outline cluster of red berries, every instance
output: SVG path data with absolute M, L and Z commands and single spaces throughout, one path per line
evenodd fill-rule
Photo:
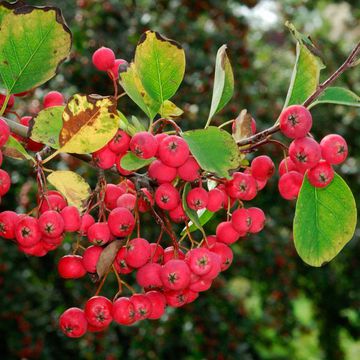
M 304 106 L 298 105 L 294 105 L 285 109 L 281 114 L 279 119 L 280 129 L 285 136 L 294 139 L 290 145 L 289 150 L 289 156 L 282 161 L 279 166 L 279 171 L 280 177 L 278 185 L 279 191 L 282 197 L 288 200 L 296 199 L 302 184 L 305 173 L 311 185 L 318 188 L 323 188 L 329 185 L 334 177 L 334 171 L 332 165 L 337 165 L 345 161 L 348 153 L 348 148 L 345 139 L 339 135 L 335 134 L 330 134 L 324 137 L 319 144 L 313 137 L 309 136 L 309 132 L 312 126 L 312 118 L 311 114 Z

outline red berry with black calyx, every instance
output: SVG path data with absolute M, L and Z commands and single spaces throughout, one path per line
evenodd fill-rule
M 119 197 L 125 193 L 123 189 L 120 187 L 113 184 L 107 184 L 105 190 L 105 197 L 104 199 L 107 209 L 112 210 L 117 207 L 117 201 Z
M 252 219 L 248 210 L 244 208 L 242 208 L 235 210 L 232 215 L 231 222 L 231 223 L 233 227 L 238 233 L 245 234 L 249 231 L 250 228 L 252 223 Z
M 198 188 L 191 189 L 188 193 L 186 197 L 187 204 L 190 209 L 196 210 L 200 210 L 206 208 L 208 201 L 208 192 L 204 189 L 200 187 L 196 187 Z
M 287 173 L 280 177 L 278 185 L 278 189 L 280 194 L 284 199 L 289 200 L 293 200 L 297 198 L 303 181 L 303 175 L 299 173 L 294 171 L 291 171 Z
M 233 260 L 233 253 L 230 247 L 223 243 L 219 242 L 218 242 L 209 250 L 214 253 L 220 256 L 221 262 L 221 271 L 223 271 L 227 270 L 230 266 Z
M 135 226 L 135 220 L 133 215 L 128 209 L 124 208 L 116 208 L 111 211 L 108 217 L 108 225 L 112 234 L 117 237 L 123 237 L 127 236 L 131 234 Z
M 89 324 L 95 327 L 107 327 L 111 323 L 112 319 L 112 302 L 104 296 L 94 296 L 87 301 L 85 305 L 84 312 L 87 320 Z
M 126 61 L 122 59 L 115 59 L 114 64 L 111 69 L 108 70 L 112 78 L 116 80 L 119 78 L 119 67 L 122 65 L 124 65 L 128 64 L 127 61 Z
M 144 131 L 142 132 L 136 133 L 131 139 L 130 144 L 130 148 L 131 150 L 136 156 L 140 158 L 147 159 L 152 158 L 156 153 L 158 148 L 158 144 L 156 138 L 151 133 Z
M 68 309 L 64 312 L 62 314 L 59 319 L 59 325 L 62 332 L 67 336 L 71 338 L 78 338 L 82 336 L 86 333 L 87 329 L 87 321 L 83 310 L 74 307 Z
M 43 235 L 50 238 L 57 238 L 63 233 L 64 229 L 64 222 L 63 218 L 58 212 L 51 210 L 45 212 L 39 217 L 38 221 L 39 227 Z
M 280 162 L 278 170 L 280 177 L 286 173 L 292 171 L 297 171 L 297 169 L 296 165 L 291 159 L 288 155 L 286 158 L 285 158 Z
M 67 255 L 60 258 L 60 259 L 58 263 L 58 272 L 61 277 L 67 279 L 75 279 L 83 277 L 86 273 L 86 270 L 83 265 L 82 257 L 78 255 Z
M 126 154 L 127 153 L 118 155 L 115 161 L 115 164 L 118 171 L 121 175 L 126 176 L 130 175 L 133 172 L 128 170 L 127 170 L 122 167 L 121 164 L 122 159 Z
M 186 256 L 186 261 L 189 266 L 191 271 L 195 274 L 201 276 L 209 272 L 213 264 L 211 255 L 210 251 L 206 248 L 204 247 L 200 247 L 202 248 L 196 248 L 189 251 Z
M 216 231 L 216 236 L 217 240 L 226 244 L 231 244 L 236 242 L 240 237 L 240 236 L 244 236 L 247 234 L 245 233 L 241 233 L 241 234 L 235 230 L 230 221 L 225 221 L 227 222 L 222 222 L 217 226 Z
M 62 209 L 60 213 L 64 221 L 64 230 L 67 232 L 75 232 L 79 230 L 81 225 L 81 217 L 78 209 L 74 206 L 67 206 Z
M 299 170 L 309 169 L 315 166 L 319 161 L 321 157 L 321 150 L 320 146 L 314 139 L 307 137 L 303 138 L 295 139 L 290 145 L 289 150 L 289 154 L 291 159 L 295 164 Z
M 280 129 L 284 135 L 292 139 L 305 137 L 311 129 L 312 125 L 312 118 L 311 114 L 304 106 L 300 105 L 292 105 L 283 110 L 279 118 Z
M 95 51 L 92 57 L 92 62 L 93 64 L 98 70 L 103 71 L 108 71 L 112 69 L 114 67 L 115 63 L 115 55 L 112 49 L 105 47 L 101 47 Z
M 95 223 L 95 219 L 89 214 L 84 214 L 81 219 L 81 223 L 79 231 L 79 234 L 82 236 L 86 236 L 88 230 L 90 226 L 91 226 Z
M 83 265 L 87 272 L 92 273 L 96 273 L 96 269 L 98 261 L 103 250 L 103 248 L 99 246 L 95 246 L 93 245 L 86 248 L 86 249 L 83 254 Z
M 189 156 L 189 147 L 187 143 L 181 137 L 174 135 L 166 137 L 159 143 L 158 156 L 161 161 L 165 164 L 172 167 L 179 167 L 185 163 Z
M 150 314 L 151 314 L 152 310 L 152 303 L 148 297 L 147 298 L 145 294 L 135 294 L 130 297 L 130 300 L 134 307 L 135 313 L 135 321 L 147 319 Z
M 134 269 L 128 265 L 125 259 L 126 255 L 126 249 L 125 247 L 121 247 L 118 251 L 114 261 L 114 265 L 116 269 L 117 272 L 121 274 L 127 274 L 131 273 Z
M 60 106 L 64 104 L 65 100 L 63 96 L 60 92 L 56 91 L 50 91 L 50 92 L 46 94 L 43 100 L 43 106 L 45 109 L 48 108 L 56 106 Z
M 166 210 L 172 210 L 176 208 L 180 202 L 180 195 L 178 191 L 174 186 L 169 183 L 165 183 L 163 184 L 162 184 L 156 189 L 155 194 L 155 201 L 156 203 L 161 209 Z
M 318 164 L 314 167 L 309 170 L 308 169 L 307 176 L 309 181 L 312 186 L 319 188 L 323 188 L 329 185 L 333 179 L 334 177 L 334 171 L 332 167 L 328 162 L 324 160 L 320 160 Z
M 164 164 L 159 160 L 154 160 L 150 165 L 148 169 L 148 174 L 150 178 L 155 180 L 160 184 L 165 183 L 169 183 L 171 182 L 176 178 L 177 172 L 176 168 L 170 167 Z
M 165 313 L 166 303 L 166 299 L 164 295 L 161 292 L 157 291 L 150 291 L 145 294 L 145 295 L 150 301 L 152 305 L 152 309 L 150 313 L 147 318 L 153 320 L 161 318 L 161 316 Z
M 8 125 L 4 120 L 0 119 L 0 148 L 4 146 L 8 140 L 8 139 L 10 135 L 10 129 Z
M 233 174 L 233 180 L 229 181 L 226 187 L 226 192 L 231 198 L 243 200 L 252 200 L 257 194 L 257 185 L 255 180 L 253 176 L 241 172 L 237 172 Z
M 87 232 L 88 241 L 96 245 L 103 245 L 109 242 L 111 237 L 110 229 L 109 228 L 108 223 L 104 222 L 97 222 L 90 226 Z
M 214 252 L 211 252 L 210 250 L 210 255 L 212 263 L 212 266 L 209 272 L 208 272 L 202 276 L 202 279 L 207 280 L 212 280 L 216 278 L 219 274 L 221 272 L 221 268 L 222 260 L 220 256 Z
M 184 289 L 182 290 L 172 290 L 164 292 L 164 293 L 168 306 L 176 308 L 181 307 L 187 304 L 187 299 L 188 301 L 187 295 Z
M 11 186 L 11 179 L 8 173 L 5 171 L 1 169 L 0 170 L 0 196 L 4 196 L 9 190 Z
M 185 255 L 181 250 L 177 250 L 172 246 L 170 246 L 164 249 L 164 258 L 163 262 L 166 263 L 171 260 L 174 259 L 181 259 L 179 260 L 185 259 Z
M 31 247 L 38 243 L 41 239 L 41 232 L 39 227 L 38 220 L 32 217 L 28 216 L 21 216 L 15 226 L 15 233 L 16 239 L 19 245 L 25 247 Z
M 11 211 L 5 211 L 0 213 L 0 237 L 2 237 L 6 239 L 14 239 L 15 237 L 15 227 L 19 218 L 17 214 L 15 212 Z
M 112 140 L 108 143 L 108 148 L 116 154 L 120 154 L 124 153 L 129 150 L 129 148 L 131 137 L 124 131 L 120 129 L 119 129 Z
M 212 212 L 216 212 L 223 208 L 224 200 L 224 192 L 217 188 L 214 188 L 208 192 L 208 200 L 206 208 L 210 211 Z
M 116 205 L 116 207 L 120 207 L 128 209 L 129 211 L 133 211 L 135 207 L 136 203 L 136 196 L 128 193 L 129 194 L 124 194 L 120 196 L 117 200 Z
M 189 285 L 190 281 L 190 270 L 188 266 L 184 260 L 180 260 L 172 259 L 165 263 L 161 268 L 160 275 L 163 285 L 166 289 L 173 290 L 180 290 L 184 289 Z
M 169 211 L 169 216 L 172 221 L 176 223 L 181 223 L 186 221 L 187 219 L 188 221 L 188 217 L 184 211 L 182 203 L 180 202 L 177 207 L 172 210 Z
M 251 175 L 257 180 L 263 181 L 268 179 L 274 174 L 275 170 L 275 166 L 271 158 L 265 155 L 261 155 L 261 156 L 256 157 L 252 160 L 251 165 Z
M 177 169 L 178 176 L 183 180 L 185 181 L 192 182 L 199 179 L 201 174 L 201 169 L 198 163 L 194 157 L 190 156 L 189 156 L 185 163 L 179 167 Z
M 146 264 L 149 261 L 151 253 L 150 246 L 149 242 L 145 239 L 141 238 L 135 238 L 130 240 L 126 247 L 125 260 L 128 265 L 134 268 L 139 268 Z
M 135 309 L 133 304 L 128 297 L 119 297 L 113 304 L 112 310 L 112 314 L 113 320 L 119 324 L 124 325 L 129 325 L 133 324 L 136 320 L 135 319 Z
M 348 147 L 346 142 L 344 138 L 337 134 L 329 134 L 322 139 L 320 143 L 322 158 L 328 162 L 329 164 L 336 165 L 344 162 L 347 157 L 348 153 Z
M 148 263 L 138 269 L 136 275 L 136 280 L 139 286 L 147 289 L 148 288 L 158 288 L 162 287 L 162 282 L 160 278 L 160 275 L 161 265 L 157 263 Z
M 45 211 L 52 210 L 59 212 L 64 208 L 67 204 L 66 200 L 60 195 L 53 194 L 55 195 L 49 195 L 44 197 L 42 200 L 39 211 L 40 213 L 44 213 Z
M 154 243 L 150 243 L 150 260 L 148 260 L 152 263 L 157 263 L 161 264 L 163 263 L 164 255 L 164 250 L 160 244 Z
M 104 170 L 109 169 L 115 164 L 117 157 L 117 155 L 110 149 L 108 145 L 107 145 L 102 148 L 92 153 L 92 159 L 96 166 Z
M 250 233 L 256 233 L 260 232 L 263 228 L 265 224 L 265 220 L 266 220 L 264 212 L 259 208 L 255 207 L 248 208 L 248 210 L 251 220 L 251 225 L 248 231 Z

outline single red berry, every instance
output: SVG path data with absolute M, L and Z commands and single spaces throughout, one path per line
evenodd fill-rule
M 128 170 L 127 170 L 122 167 L 121 164 L 121 162 L 122 158 L 128 153 L 124 153 L 117 156 L 115 163 L 116 167 L 118 171 L 121 175 L 126 176 L 130 175 L 133 172 Z
M 280 177 L 286 173 L 290 171 L 297 171 L 297 169 L 296 165 L 291 159 L 288 155 L 286 158 L 285 158 L 280 162 L 278 170 Z
M 152 305 L 152 310 L 148 316 L 148 319 L 152 319 L 153 320 L 161 318 L 161 316 L 165 313 L 166 303 L 166 299 L 164 295 L 161 292 L 157 291 L 150 291 L 145 294 L 145 295 L 150 301 Z
M 199 179 L 201 174 L 201 169 L 198 163 L 194 157 L 190 156 L 189 156 L 185 163 L 179 167 L 177 169 L 178 176 L 183 180 L 185 181 L 192 182 Z
M 162 209 L 167 210 L 172 210 L 176 208 L 180 202 L 180 195 L 178 191 L 174 186 L 169 183 L 165 183 L 163 184 L 162 184 L 156 189 L 155 194 L 155 201 L 158 206 Z
M 183 208 L 183 206 L 181 202 L 180 202 L 177 207 L 169 211 L 169 215 L 171 220 L 176 223 L 181 223 L 187 220 L 188 218 Z
M 261 155 L 261 156 L 256 157 L 252 160 L 251 165 L 251 173 L 253 177 L 257 180 L 263 181 L 268 179 L 274 174 L 275 170 L 275 166 L 271 158 L 265 155 Z
M 208 200 L 206 208 L 210 211 L 212 212 L 216 212 L 220 210 L 223 206 L 224 202 L 224 192 L 217 188 L 214 188 L 208 192 Z
M 64 222 L 63 218 L 58 212 L 51 210 L 45 212 L 39 217 L 38 224 L 40 229 L 43 235 L 50 238 L 57 238 L 63 233 L 64 229 Z
M 255 207 L 250 207 L 252 208 L 248 208 L 248 212 L 251 218 L 251 225 L 248 231 L 251 233 L 256 233 L 260 232 L 263 228 L 265 224 L 265 220 L 266 220 L 264 212 L 259 208 Z
M 230 247 L 223 243 L 219 242 L 217 242 L 210 250 L 221 257 L 221 271 L 223 271 L 227 270 L 230 266 L 233 260 L 233 253 Z
M 44 251 L 49 252 L 54 250 L 58 248 L 61 243 L 59 244 L 52 243 L 45 241 L 44 242 L 44 238 L 42 238 L 40 244 L 41 242 L 42 248 L 43 246 Z M 62 240 L 63 238 L 61 237 L 56 239 L 56 240 L 60 239 Z M 52 238 L 48 238 L 46 239 L 50 239 Z
M 202 248 L 196 248 L 191 250 L 187 253 L 186 258 L 187 263 L 190 268 L 191 271 L 197 275 L 201 276 L 209 272 L 213 264 L 211 255 L 210 251 L 206 248 L 204 247 L 200 247 Z
M 177 172 L 176 168 L 171 167 L 164 164 L 159 160 L 154 160 L 150 165 L 148 169 L 148 173 L 150 178 L 156 180 L 159 184 L 172 182 L 175 178 L 177 174 Z
M 185 289 L 181 289 L 183 290 L 172 290 L 164 292 L 164 293 L 168 306 L 176 308 L 181 307 L 187 304 L 188 299 L 187 296 Z
M 148 260 L 152 263 L 157 263 L 161 264 L 163 263 L 164 255 L 164 250 L 160 244 L 154 243 L 150 243 L 150 260 Z
M 126 61 L 122 59 L 115 59 L 114 64 L 111 69 L 107 70 L 110 72 L 112 78 L 116 80 L 119 78 L 119 68 L 121 65 L 125 65 L 128 64 L 127 61 Z
M 212 263 L 212 267 L 211 267 L 210 271 L 202 276 L 202 279 L 207 280 L 212 280 L 216 278 L 219 274 L 221 272 L 222 258 L 216 253 L 211 251 L 210 254 L 211 259 Z
M 160 275 L 161 265 L 157 263 L 148 263 L 143 266 L 139 268 L 136 274 L 136 280 L 139 286 L 145 288 L 158 288 L 162 287 L 162 282 L 160 278 Z
M 307 137 L 303 138 L 295 139 L 290 145 L 289 150 L 289 154 L 291 159 L 295 164 L 299 170 L 305 169 L 309 169 L 316 165 L 319 161 L 321 157 L 321 150 L 320 146 L 314 139 Z
M 79 231 L 79 234 L 82 236 L 86 236 L 89 227 L 95 223 L 95 219 L 89 214 L 84 214 L 81 219 L 81 223 Z
M 94 296 L 87 301 L 85 305 L 84 312 L 87 320 L 90 325 L 97 327 L 107 327 L 111 323 L 112 319 L 112 302 L 104 296 Z
M 50 250 L 53 250 L 59 246 L 60 245 L 61 245 L 64 239 L 64 234 L 61 234 L 59 237 L 53 238 L 45 236 L 42 236 L 41 241 L 46 248 L 48 247 L 52 249 Z M 45 245 L 50 245 L 48 246 Z
M 322 158 L 328 162 L 329 164 L 336 165 L 344 162 L 347 157 L 348 153 L 348 147 L 346 142 L 344 138 L 337 134 L 329 134 L 322 139 L 320 143 Z
M 78 338 L 82 336 L 86 333 L 87 329 L 87 321 L 83 310 L 74 307 L 68 309 L 60 316 L 59 321 L 59 325 L 62 332 L 67 336 L 73 338 Z
M 170 290 L 180 290 L 184 289 L 189 285 L 190 281 L 190 270 L 188 266 L 184 260 L 178 260 L 174 259 L 170 260 L 163 265 L 160 272 L 160 276 L 164 287 Z
M 181 137 L 174 135 L 166 137 L 160 142 L 159 146 L 158 155 L 160 160 L 165 164 L 172 167 L 179 167 L 185 163 L 189 156 L 189 147 L 187 143 Z
M 182 251 L 178 249 L 177 250 L 172 246 L 170 246 L 164 249 L 164 258 L 163 262 L 166 263 L 171 260 L 174 259 L 178 259 L 182 260 L 185 259 L 185 255 Z
M 124 180 L 120 182 L 117 186 L 124 190 L 124 193 L 136 193 L 136 188 L 134 183 L 129 179 L 124 179 Z
M 14 239 L 15 237 L 15 227 L 19 218 L 17 214 L 15 212 L 11 211 L 5 211 L 0 213 L 0 237 L 2 237 L 6 239 Z
M 8 139 L 10 135 L 10 129 L 8 125 L 4 120 L 0 119 L 0 148 L 4 146 L 8 140 Z
M 39 241 L 34 245 L 30 247 L 24 247 L 20 245 L 18 245 L 18 250 L 28 255 L 39 257 L 45 256 L 47 253 L 47 251 L 44 246 L 42 241 Z
M 43 100 L 43 107 L 46 108 L 63 105 L 65 101 L 63 96 L 60 92 L 56 91 L 50 91 L 50 92 L 46 94 Z
M 158 133 L 160 134 L 156 134 L 155 137 L 158 143 L 158 145 L 162 142 L 162 140 L 169 136 L 168 134 L 164 133 Z M 159 150 L 159 146 L 158 146 L 158 148 L 156 155 L 157 159 L 159 156 L 158 157 Z
M 82 258 L 81 256 L 77 255 L 68 255 L 61 257 L 58 263 L 58 272 L 61 277 L 67 279 L 75 279 L 83 277 L 86 273 L 86 270 L 83 265 Z
M 38 220 L 32 217 L 28 216 L 21 216 L 15 226 L 15 233 L 16 239 L 19 245 L 25 247 L 29 247 L 33 246 L 39 242 L 41 238 L 41 232 L 39 227 Z
M 64 221 L 64 230 L 67 232 L 75 232 L 79 230 L 81 225 L 81 217 L 78 209 L 74 206 L 65 206 L 61 211 L 61 215 Z
M 206 291 L 210 288 L 212 284 L 212 280 L 208 279 L 209 280 L 205 280 L 200 278 L 197 280 L 190 284 L 189 289 L 192 291 L 197 292 L 201 292 Z
M 128 209 L 124 208 L 116 208 L 111 211 L 108 217 L 108 225 L 112 234 L 117 237 L 123 237 L 127 236 L 131 234 L 135 226 L 135 220 L 133 215 Z
M 324 160 L 320 160 L 318 164 L 309 170 L 308 169 L 307 176 L 309 181 L 312 186 L 319 188 L 323 188 L 329 185 L 332 180 L 333 180 L 334 176 L 334 171 L 332 167 L 328 162 Z
M 116 163 L 117 155 L 110 149 L 108 145 L 107 145 L 102 148 L 92 153 L 92 159 L 96 166 L 102 169 L 109 169 Z
M 235 199 L 246 200 L 248 201 L 254 199 L 257 194 L 257 185 L 255 180 L 253 176 L 241 172 L 237 172 L 233 174 L 233 180 L 229 181 L 226 187 L 226 192 L 230 197 Z
M 5 195 L 9 190 L 11 186 L 11 179 L 8 173 L 2 169 L 0 169 L 0 197 Z
M 201 246 L 210 249 L 214 246 L 217 241 L 217 239 L 215 235 L 211 235 L 207 236 L 205 240 L 202 244 Z
M 304 106 L 300 105 L 292 105 L 283 110 L 279 117 L 280 129 L 284 135 L 290 138 L 300 138 L 305 137 L 310 130 L 312 126 L 312 118 L 311 114 Z
M 151 253 L 150 246 L 149 242 L 145 239 L 141 238 L 135 238 L 130 240 L 126 248 L 126 253 L 125 257 L 126 263 L 130 266 L 134 268 L 139 268 L 145 265 L 149 261 Z
M 302 185 L 303 179 L 303 175 L 299 173 L 294 171 L 291 171 L 287 173 L 280 177 L 278 185 L 278 189 L 280 194 L 284 199 L 289 200 L 293 200 L 297 198 L 299 192 Z
M 95 51 L 92 57 L 92 62 L 95 67 L 99 70 L 102 71 L 106 71 L 110 70 L 114 67 L 115 63 L 115 55 L 112 49 L 105 47 L 101 47 Z
M 158 148 L 158 144 L 156 138 L 151 133 L 144 131 L 142 132 L 136 133 L 131 139 L 130 144 L 130 148 L 133 153 L 139 158 L 148 159 L 152 157 L 156 154 Z
M 138 199 L 138 210 L 142 213 L 148 212 L 151 205 L 152 207 L 155 203 L 154 197 L 152 193 L 146 188 L 141 188 L 139 192 L 137 193 L 139 194 Z
M 44 197 L 41 203 L 39 211 L 40 213 L 44 213 L 46 211 L 50 210 L 54 210 L 58 212 L 60 212 L 67 204 L 66 200 L 60 195 L 55 194 L 53 195 L 49 195 Z
M 190 209 L 196 210 L 200 210 L 206 208 L 208 201 L 208 192 L 204 189 L 200 187 L 196 187 L 198 188 L 191 189 L 188 193 L 186 197 L 187 205 L 188 205 Z
M 226 244 L 231 244 L 235 242 L 239 239 L 242 234 L 241 234 L 235 230 L 230 221 L 226 221 L 228 222 L 222 222 L 217 226 L 216 231 L 216 237 L 219 242 L 222 242 Z
M 122 195 L 118 198 L 116 203 L 116 207 L 125 208 L 129 210 L 129 211 L 133 211 L 135 207 L 136 203 L 136 196 L 132 194 L 127 193 Z
M 126 258 L 126 254 L 127 252 L 125 247 L 121 247 L 123 248 L 120 248 L 115 258 L 114 263 L 115 267 L 117 272 L 121 274 L 127 274 L 131 273 L 134 269 L 130 267 L 127 263 L 125 259 Z
M 83 254 L 83 265 L 87 272 L 92 273 L 96 273 L 96 269 L 98 261 L 103 250 L 103 248 L 99 246 L 92 246 L 94 245 L 87 247 Z
M 152 303 L 148 297 L 147 298 L 145 294 L 135 294 L 130 297 L 130 300 L 134 307 L 135 313 L 135 319 L 136 321 L 146 319 L 151 314 L 152 310 Z
M 108 223 L 104 222 L 97 222 L 90 226 L 87 232 L 88 241 L 96 245 L 103 245 L 109 242 L 111 237 L 110 229 L 109 228 Z
M 232 225 L 235 230 L 240 234 L 246 235 L 246 234 L 249 230 L 252 224 L 252 219 L 248 209 L 242 208 L 239 209 L 235 210 L 232 215 L 231 222 Z
M 119 197 L 125 193 L 125 191 L 120 187 L 116 185 L 112 184 L 107 184 L 105 190 L 105 197 L 104 199 L 107 209 L 112 210 L 117 207 L 117 201 Z
M 109 149 L 115 153 L 120 154 L 124 153 L 129 150 L 129 146 L 131 138 L 126 132 L 120 129 L 119 129 L 113 138 L 108 144 Z
M 113 303 L 112 314 L 114 321 L 122 325 L 130 325 L 135 322 L 135 309 L 133 304 L 130 300 L 129 298 L 124 297 L 120 297 Z

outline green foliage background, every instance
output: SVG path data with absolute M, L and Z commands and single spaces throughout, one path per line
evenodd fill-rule
M 201 295 L 196 302 L 182 309 L 170 310 L 162 320 L 155 322 L 144 322 L 128 328 L 114 325 L 104 334 L 90 334 L 79 340 L 66 339 L 56 328 L 57 317 L 67 307 L 82 304 L 95 292 L 90 281 L 65 282 L 57 277 L 55 267 L 56 259 L 69 250 L 69 244 L 42 259 L 29 258 L 18 252 L 12 243 L 0 241 L 0 353 L 3 359 L 27 358 L 42 359 L 226 359 L 307 359 L 360 359 L 360 252 L 359 232 L 334 261 L 320 269 L 307 267 L 296 255 L 292 241 L 291 224 L 295 205 L 280 199 L 275 178 L 253 203 L 266 211 L 268 222 L 264 231 L 234 246 L 236 255 L 232 267 L 215 282 L 211 290 Z M 186 50 L 187 64 L 185 80 L 173 101 L 185 111 L 180 124 L 185 130 L 205 125 L 210 104 L 216 50 L 224 43 L 228 44 L 228 53 L 234 69 L 235 81 L 235 94 L 232 101 L 214 120 L 218 124 L 235 117 L 241 109 L 247 108 L 257 120 L 259 129 L 271 125 L 281 109 L 285 98 L 294 60 L 294 43 L 283 24 L 289 19 L 302 31 L 310 34 L 322 51 L 327 65 L 323 77 L 336 69 L 360 36 L 360 10 L 358 1 L 237 1 L 203 1 L 181 0 L 159 1 L 142 0 L 136 1 L 55 0 L 51 1 L 27 1 L 39 5 L 52 4 L 61 7 L 74 36 L 72 58 L 61 67 L 61 74 L 47 84 L 48 88 L 63 91 L 69 96 L 76 92 L 106 94 L 112 92 L 111 83 L 91 66 L 91 55 L 98 46 L 113 47 L 118 57 L 131 60 L 140 33 L 151 28 L 181 43 Z M 360 192 L 360 126 L 358 109 L 323 104 L 313 110 L 315 136 L 320 137 L 336 131 L 349 141 L 350 159 L 339 169 L 357 197 Z M 12 170 L 13 192 L 2 200 L 1 208 L 13 208 L 15 203 L 24 211 L 32 206 L 26 195 L 35 198 L 34 184 L 30 182 L 31 168 L 7 159 L 4 167 Z M 357 69 L 348 72 L 337 82 L 360 94 L 360 73 Z M 31 103 L 18 102 L 19 112 L 30 113 L 38 110 L 39 102 L 47 88 L 36 90 Z M 75 169 L 94 183 L 95 179 L 92 171 L 77 162 L 66 160 L 57 167 Z M 119 102 L 122 113 L 143 116 L 130 100 L 124 98 Z M 282 155 L 276 148 L 266 148 L 279 162 Z M 150 238 L 157 235 L 150 226 L 143 234 Z M 216 220 L 207 226 L 208 233 L 215 232 Z M 111 282 L 105 292 L 112 293 Z

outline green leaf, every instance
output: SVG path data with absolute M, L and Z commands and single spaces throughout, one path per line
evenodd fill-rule
M 197 211 L 197 215 L 199 220 L 200 225 L 203 226 L 216 214 L 206 209 L 205 209 Z M 188 225 L 189 225 L 189 231 L 190 233 L 196 231 L 198 228 L 191 220 Z M 180 235 L 183 236 L 186 232 L 186 226 L 182 231 Z
M 186 198 L 188 193 L 191 189 L 191 187 L 190 183 L 186 183 L 183 190 L 182 199 L 182 203 L 184 210 L 184 211 L 191 221 L 195 228 L 200 230 L 205 238 L 207 236 L 206 235 L 202 226 L 199 219 L 198 214 L 195 210 L 189 208 L 187 204 Z
M 297 31 L 293 24 L 287 22 L 286 25 L 293 35 L 297 42 L 296 49 L 296 60 L 292 75 L 287 97 L 285 101 L 284 108 L 294 104 L 302 104 L 316 89 L 319 83 L 319 78 L 321 69 L 325 68 L 325 67 L 319 54 L 319 50 L 315 46 L 310 39 L 306 37 Z
M 20 6 L 1 18 L 0 29 L 0 80 L 9 93 L 19 93 L 41 85 L 56 75 L 57 67 L 68 57 L 71 47 L 71 33 L 67 27 L 59 9 L 51 7 L 43 7 L 39 8 L 30 6 Z
M 164 37 L 159 33 L 152 31 L 146 31 L 141 37 L 137 46 L 135 54 L 135 62 L 137 71 L 142 84 L 149 95 L 158 103 L 162 104 L 173 96 L 179 87 L 183 79 L 185 71 L 185 53 L 182 47 L 177 43 Z
M 201 166 L 201 168 L 209 172 L 214 173 L 220 177 L 230 178 L 229 171 L 238 167 L 241 161 L 241 157 L 237 146 L 232 136 L 227 132 L 221 129 L 212 126 L 205 129 L 193 130 L 182 133 L 182 136 L 189 146 L 191 152 Z
M 30 160 L 34 162 L 35 164 L 35 161 L 33 157 L 28 154 L 28 153 L 20 142 L 12 136 L 9 136 L 9 138 L 2 151 L 5 156 L 15 159 L 20 160 Z
M 217 53 L 215 69 L 215 73 L 213 93 L 212 98 L 210 111 L 206 127 L 208 126 L 212 117 L 218 112 L 228 103 L 232 96 L 234 91 L 234 77 L 230 61 L 226 53 L 227 46 L 223 44 L 219 49 Z
M 39 112 L 37 116 L 33 118 L 30 124 L 29 131 L 29 135 L 32 140 L 45 144 L 55 149 L 59 149 L 59 135 L 61 131 L 63 124 L 62 116 L 64 111 L 65 106 L 57 106 L 45 109 Z
M 339 87 L 330 87 L 325 89 L 323 93 L 308 107 L 311 108 L 316 105 L 326 103 L 345 105 L 349 106 L 360 107 L 360 97 L 353 92 L 345 88 Z
M 181 116 L 183 114 L 183 110 L 177 107 L 174 103 L 169 100 L 166 100 L 163 104 L 161 108 L 161 112 L 160 113 L 161 117 L 170 119 Z
M 152 120 L 160 109 L 161 103 L 155 100 L 149 96 L 144 87 L 139 77 L 135 64 L 131 63 L 128 67 L 120 67 L 119 81 L 124 90 L 127 94 L 144 112 L 148 117 Z
M 148 165 L 155 160 L 155 158 L 145 159 L 138 158 L 136 155 L 131 152 L 129 152 L 121 158 L 121 167 L 125 169 L 125 170 L 132 171 L 137 170 L 144 167 Z
M 300 257 L 309 265 L 319 267 L 332 260 L 351 239 L 354 233 L 356 227 L 357 215 L 355 200 L 351 191 L 345 182 L 339 175 L 335 174 L 334 180 L 327 187 L 322 189 L 313 187 L 305 177 L 297 202 L 294 223 L 294 240 L 296 249 Z

